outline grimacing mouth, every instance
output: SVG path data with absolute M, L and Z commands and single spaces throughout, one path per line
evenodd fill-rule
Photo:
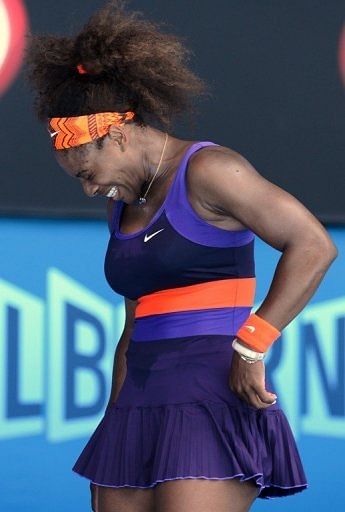
M 119 191 L 118 190 L 118 186 L 115 185 L 108 190 L 107 194 L 105 194 L 106 197 L 113 198 L 117 196 Z

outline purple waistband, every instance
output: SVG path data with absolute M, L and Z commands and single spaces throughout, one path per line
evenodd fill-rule
M 152 315 L 135 319 L 134 329 L 131 337 L 133 341 L 143 342 L 159 339 L 182 337 L 196 335 L 218 334 L 229 335 L 235 335 L 241 326 L 250 315 L 252 307 L 229 307 L 225 308 L 217 308 L 189 311 Z

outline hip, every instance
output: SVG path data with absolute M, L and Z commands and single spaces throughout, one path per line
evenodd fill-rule
M 232 345 L 233 335 L 199 335 L 151 341 L 137 342 L 131 339 L 126 352 L 127 373 L 122 387 L 114 405 L 121 407 L 135 407 L 142 406 L 153 407 L 196 402 L 208 401 L 224 403 L 228 405 L 257 410 L 245 402 L 236 394 L 232 392 L 229 386 L 229 379 L 231 362 L 234 351 Z

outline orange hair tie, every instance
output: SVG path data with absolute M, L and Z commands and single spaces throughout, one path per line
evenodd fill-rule
M 239 342 L 242 340 L 255 351 L 260 352 L 266 352 L 274 341 L 281 335 L 281 332 L 268 322 L 262 318 L 253 313 L 247 319 L 235 335 L 239 338 Z
M 78 64 L 77 67 L 77 71 L 78 69 L 79 74 L 86 74 L 88 73 L 86 69 L 84 68 L 82 64 Z

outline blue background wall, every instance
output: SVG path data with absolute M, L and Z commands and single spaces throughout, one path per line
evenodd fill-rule
M 110 290 L 103 273 L 103 262 L 109 235 L 106 222 L 98 221 L 62 220 L 0 219 L 0 438 L 1 450 L 0 479 L 1 484 L 0 510 L 8 512 L 31 511 L 69 512 L 90 509 L 88 481 L 72 472 L 71 468 L 84 445 L 102 417 L 109 394 L 113 354 L 123 327 L 124 317 L 124 299 Z M 342 489 L 345 466 L 345 356 L 345 283 L 344 262 L 345 228 L 328 228 L 329 233 L 339 250 L 339 254 L 309 304 L 285 329 L 266 360 L 266 366 L 296 438 L 310 486 L 305 492 L 290 497 L 268 501 L 256 500 L 253 511 L 275 510 L 304 511 L 307 505 L 314 510 L 325 510 L 331 497 L 334 510 L 341 510 L 345 503 Z M 277 263 L 281 254 L 256 237 L 256 260 L 257 290 L 254 311 L 266 295 Z

